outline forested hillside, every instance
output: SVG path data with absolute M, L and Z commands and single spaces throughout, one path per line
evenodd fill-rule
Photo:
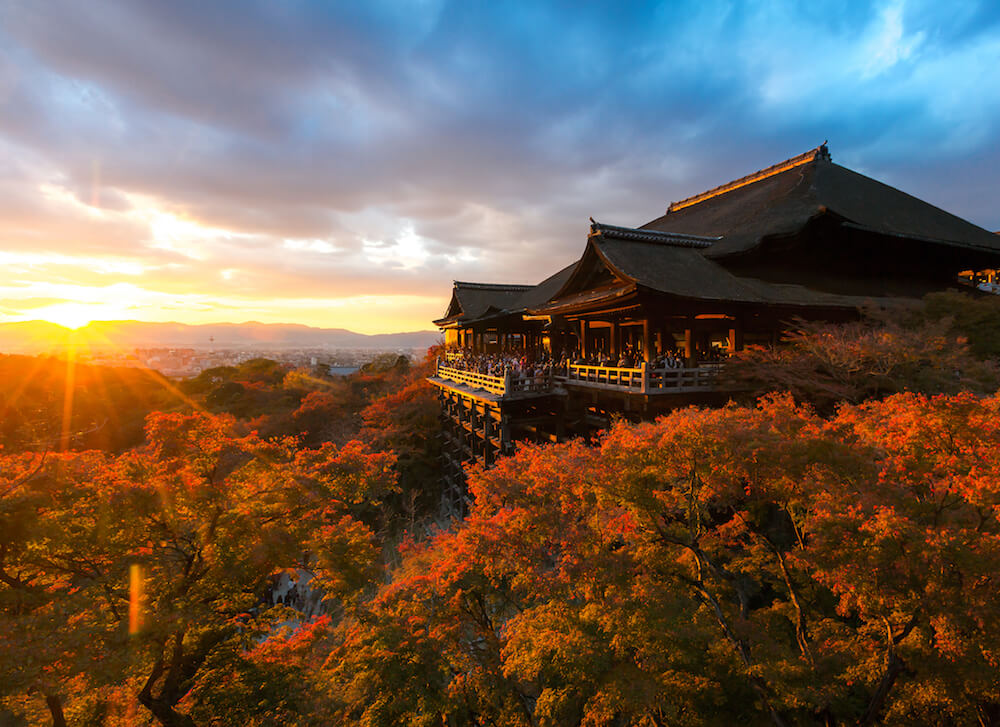
M 648 424 L 617 423 L 593 440 L 524 447 L 491 470 L 469 472 L 469 512 L 461 522 L 441 515 L 437 472 L 438 412 L 425 367 L 387 359 L 345 379 L 258 360 L 182 382 L 154 382 L 141 372 L 76 372 L 74 400 L 85 411 L 65 414 L 64 362 L 2 359 L 28 375 L 2 381 L 6 415 L 22 423 L 6 427 L 0 465 L 0 725 L 457 725 L 1000 724 L 1000 425 L 992 330 L 924 309 L 906 320 L 870 321 L 848 328 L 803 328 L 782 352 L 749 352 L 742 377 L 765 364 L 774 370 L 754 397 L 717 409 L 683 409 Z M 270 595 L 282 573 L 322 599 L 322 616 L 310 616 Z M 67 416 L 73 429 L 108 419 L 100 442 L 59 435 Z M 32 409 L 19 391 L 50 392 Z M 28 423 L 47 436 L 21 436 Z M 143 419 L 139 436 L 122 424 Z

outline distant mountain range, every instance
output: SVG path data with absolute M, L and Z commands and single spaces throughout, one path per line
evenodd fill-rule
M 359 349 L 388 350 L 431 347 L 441 339 L 438 331 L 423 331 L 368 335 L 343 329 L 317 328 L 295 324 L 267 324 L 256 322 L 191 325 L 178 323 L 155 323 L 135 321 L 95 321 L 74 331 L 45 320 L 0 324 L 0 352 L 35 352 L 58 349 L 69 346 L 141 348 L 161 348 L 165 347 L 261 349 L 302 348 Z

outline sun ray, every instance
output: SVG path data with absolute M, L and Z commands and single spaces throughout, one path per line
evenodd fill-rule
M 204 413 L 210 413 L 206 408 L 181 390 L 161 373 L 144 365 L 136 367 L 162 386 L 169 392 L 173 394 L 197 411 Z
M 89 366 L 91 380 L 93 384 L 100 392 L 102 396 L 102 400 L 106 405 L 114 401 L 108 386 L 108 379 L 113 374 L 110 372 L 117 372 L 116 368 L 101 366 Z M 106 406 L 102 408 L 106 421 L 110 420 L 113 430 L 120 430 L 122 422 L 118 409 L 114 406 Z
M 107 404 L 113 401 L 107 386 L 104 375 L 94 366 L 88 367 L 90 379 L 99 390 L 103 396 L 102 400 Z M 119 428 L 121 423 L 118 411 L 112 405 L 103 410 L 106 422 L 110 419 L 113 427 Z M 90 337 L 92 341 L 95 337 L 92 333 Z M 104 425 L 96 425 L 100 428 Z M 75 350 L 75 346 L 71 350 Z M 112 342 L 106 341 L 110 344 Z
M 76 369 L 76 349 L 71 347 L 67 350 L 66 371 L 64 379 L 64 395 L 60 441 L 60 450 L 65 452 L 69 450 L 71 423 L 75 385 Z
M 16 388 L 11 392 L 4 405 L 4 409 L 0 411 L 0 415 L 6 416 L 6 412 L 10 410 L 23 392 L 33 380 L 38 373 L 40 368 L 44 365 L 45 361 L 39 357 L 35 357 L 31 368 L 18 384 Z
M 157 371 L 145 365 L 139 365 L 134 368 L 142 372 L 169 392 L 196 410 L 205 413 L 210 413 L 204 407 L 173 384 L 167 378 Z M 94 341 L 97 337 L 92 334 L 92 341 L 99 343 L 102 342 L 110 346 L 116 345 L 104 335 L 100 336 L 101 341 Z M 142 393 L 141 391 L 129 386 L 132 391 L 138 394 Z M 129 385 L 127 379 L 123 379 L 127 386 Z

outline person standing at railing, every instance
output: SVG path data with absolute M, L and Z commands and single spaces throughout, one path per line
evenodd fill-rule
M 570 363 L 571 365 L 572 357 L 564 350 L 558 364 L 557 369 L 564 376 L 568 374 L 569 368 Z
M 684 367 L 684 362 L 673 352 L 664 352 L 657 357 L 653 363 L 653 368 L 658 370 L 667 369 L 676 369 Z
M 630 346 L 626 346 L 618 363 L 618 368 L 633 368 L 635 365 L 635 357 Z

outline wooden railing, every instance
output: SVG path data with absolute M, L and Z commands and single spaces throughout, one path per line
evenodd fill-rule
M 703 364 L 699 367 L 653 369 L 644 365 L 636 368 L 597 366 L 572 364 L 567 367 L 565 382 L 646 394 L 706 391 L 714 388 L 722 364 Z M 437 376 L 471 388 L 502 396 L 519 393 L 543 393 L 551 390 L 553 379 L 550 375 L 521 375 L 509 372 L 502 376 L 494 376 L 447 366 L 446 362 L 438 361 Z
M 447 366 L 439 360 L 437 368 L 438 377 L 444 379 L 476 389 L 503 396 L 516 393 L 534 393 L 547 392 L 551 390 L 551 375 L 525 375 L 508 372 L 503 376 L 493 376 Z
M 492 376 L 450 367 L 439 362 L 437 369 L 438 377 L 444 379 L 476 389 L 480 389 L 494 394 L 503 395 L 507 392 L 505 377 Z
M 566 377 L 568 381 L 576 381 L 609 386 L 617 386 L 637 389 L 642 387 L 643 369 L 639 368 L 628 368 L 570 364 L 568 368 Z
M 674 368 L 654 369 L 650 371 L 649 389 L 656 391 L 670 390 L 675 391 L 691 391 L 713 389 L 716 385 L 716 381 L 723 364 L 704 364 L 694 368 Z
M 637 368 L 610 367 L 570 364 L 567 370 L 566 381 L 589 384 L 599 387 L 613 387 L 643 393 L 656 393 L 702 391 L 713 388 L 722 364 L 704 364 L 700 367 L 688 368 L 672 368 L 652 369 L 644 365 Z

